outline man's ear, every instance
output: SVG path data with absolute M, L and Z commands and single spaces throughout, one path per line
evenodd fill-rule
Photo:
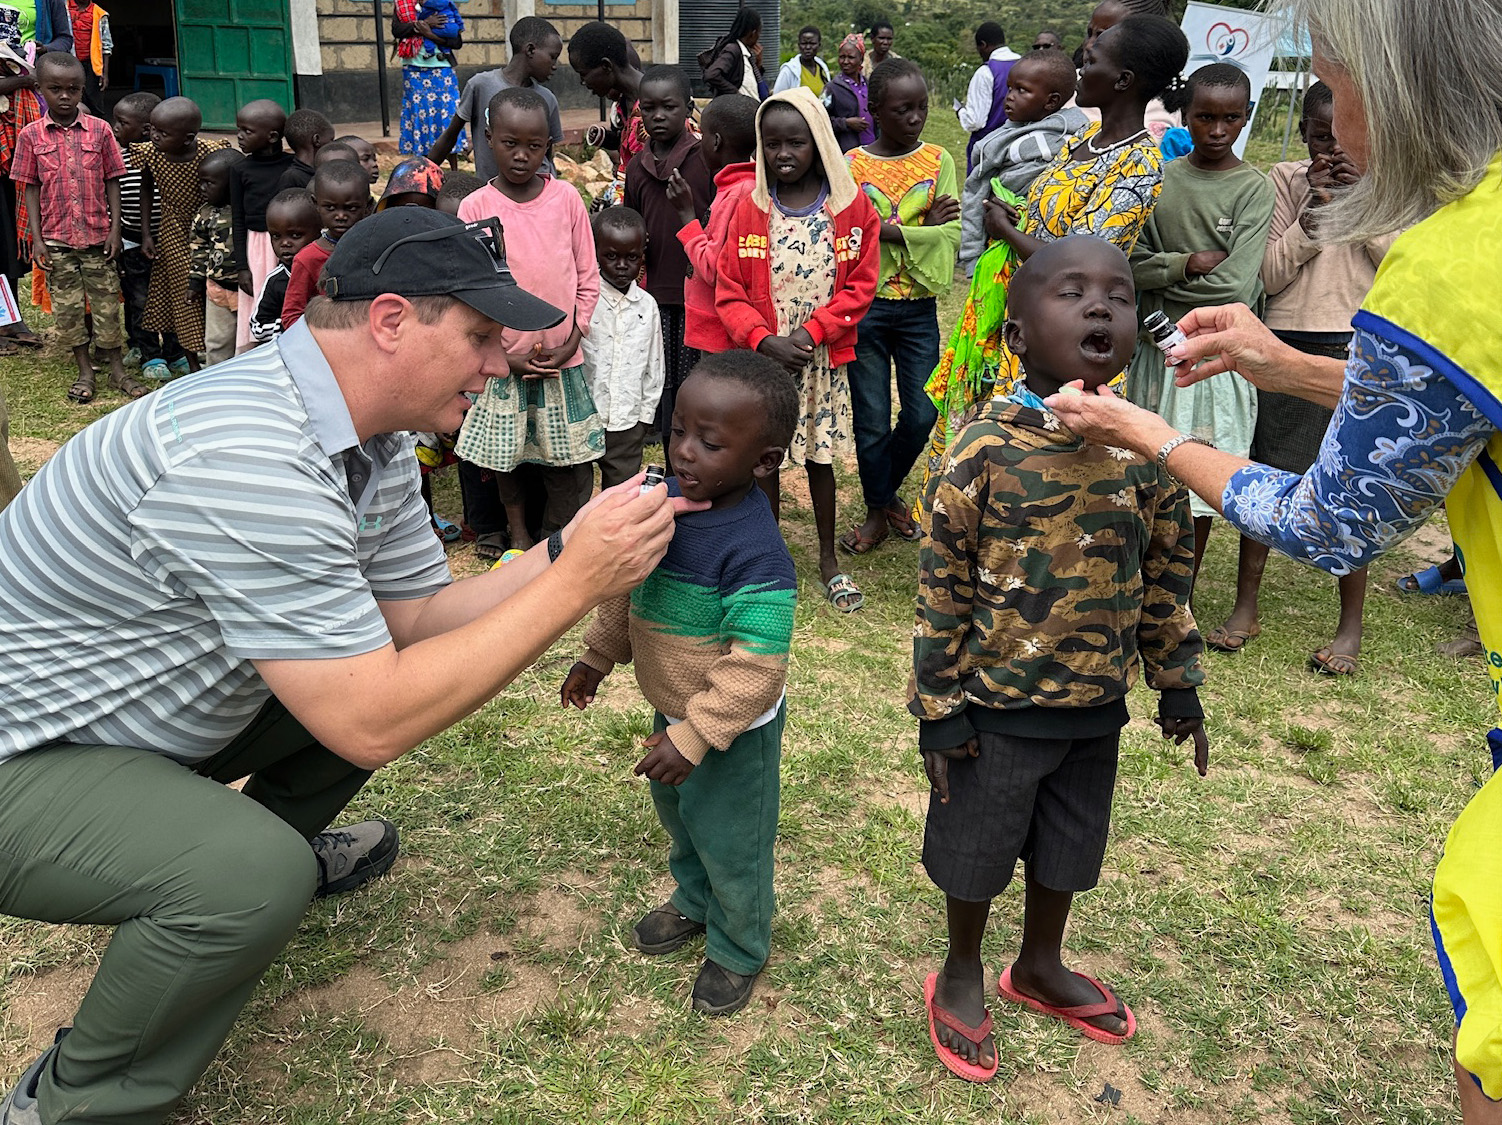
M 1020 359 L 1026 352 L 1025 335 L 1021 325 L 1015 319 L 1009 318 L 1004 322 L 1004 340 L 1009 350 Z
M 780 447 L 769 446 L 762 451 L 753 469 L 753 476 L 757 479 L 764 479 L 773 475 L 780 469 L 786 457 L 786 450 Z
M 371 338 L 377 348 L 388 353 L 394 351 L 409 320 L 415 322 L 415 311 L 407 300 L 395 294 L 383 294 L 376 297 L 371 303 L 368 320 L 368 325 Z

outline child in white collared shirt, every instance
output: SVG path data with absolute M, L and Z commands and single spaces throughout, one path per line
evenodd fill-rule
M 615 206 L 598 213 L 592 224 L 602 283 L 589 334 L 582 342 L 586 380 L 605 429 L 605 453 L 598 461 L 603 489 L 629 479 L 641 469 L 643 444 L 653 432 L 652 422 L 664 387 L 664 359 L 659 310 L 655 300 L 636 283 L 645 254 L 646 230 L 644 218 L 632 208 Z

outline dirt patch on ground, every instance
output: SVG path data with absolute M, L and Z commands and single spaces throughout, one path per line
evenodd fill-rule
M 9 446 L 12 456 L 22 473 L 29 476 L 39 470 L 60 447 L 59 443 L 45 439 L 11 435 Z
M 333 983 L 292 995 L 279 1005 L 271 1022 L 280 1029 L 290 1029 L 331 1016 L 353 1016 L 383 1039 L 391 1054 L 396 1078 L 401 1082 L 430 1084 L 458 1079 L 473 1059 L 487 1027 L 514 1024 L 559 994 L 560 982 L 554 968 L 535 960 L 540 953 L 557 954 L 574 948 L 600 924 L 573 894 L 556 886 L 529 898 L 519 909 L 517 927 L 505 936 L 482 932 L 440 948 L 439 958 L 414 976 L 390 978 L 363 964 Z
M 58 1028 L 70 1024 L 93 978 L 95 965 L 66 967 L 35 975 L 25 974 L 14 978 L 5 989 L 5 1033 L 0 1038 L 0 1072 L 15 1075 L 51 1044 Z

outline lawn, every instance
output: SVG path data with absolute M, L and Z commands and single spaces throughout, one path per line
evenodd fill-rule
M 936 1064 L 924 1024 L 920 985 L 944 955 L 943 903 L 918 864 L 927 794 L 905 698 L 917 547 L 894 542 L 851 565 L 868 607 L 852 617 L 836 613 L 819 596 L 812 514 L 791 473 L 784 521 L 803 585 L 790 675 L 774 951 L 748 1011 L 711 1021 L 686 1010 L 698 950 L 650 960 L 629 949 L 629 927 L 666 894 L 666 843 L 643 783 L 630 776 L 651 717 L 627 671 L 611 677 L 589 713 L 561 711 L 556 690 L 580 647 L 577 629 L 488 707 L 375 776 L 350 816 L 386 815 L 402 826 L 404 855 L 389 877 L 340 900 L 317 904 L 178 1119 L 215 1125 L 425 1122 L 925 1122 L 1416 1123 L 1454 1119 L 1449 1016 L 1427 930 L 1427 886 L 1446 829 L 1490 769 L 1483 738 L 1496 709 L 1479 661 L 1458 664 L 1433 652 L 1465 622 L 1464 600 L 1399 597 L 1393 578 L 1449 552 L 1443 524 L 1433 525 L 1373 569 L 1361 677 L 1316 678 L 1305 665 L 1337 619 L 1333 580 L 1275 558 L 1263 593 L 1264 634 L 1237 656 L 1211 655 L 1205 699 L 1213 746 L 1208 778 L 1153 733 L 1151 693 L 1134 692 L 1103 883 L 1078 901 L 1067 944 L 1080 966 L 1111 981 L 1138 1014 L 1139 1034 L 1122 1049 L 1090 1043 L 1055 1022 L 995 1003 L 1001 1074 L 984 1088 L 953 1079 Z M 8 1082 L 71 1015 L 107 942 L 107 930 L 1 921 L 0 1072 Z M 63 402 L 69 368 L 56 346 L 40 359 L 0 359 L 15 449 L 27 475 L 81 426 L 121 403 L 110 391 L 88 408 Z M 1223 528 L 1213 536 L 1198 599 L 1203 622 L 1214 625 L 1230 609 L 1236 538 Z M 1016 888 L 997 900 L 986 953 L 994 972 L 1015 952 L 1022 904 Z M 843 516 L 859 508 L 853 463 L 838 471 Z M 451 476 L 438 489 L 440 512 L 459 514 Z M 456 573 L 476 570 L 471 547 L 450 550 Z M 963 294 L 945 301 L 946 326 Z

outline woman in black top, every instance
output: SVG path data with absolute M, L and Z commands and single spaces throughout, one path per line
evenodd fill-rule
M 758 98 L 757 79 L 760 74 L 760 36 L 762 24 L 760 13 L 751 8 L 741 8 L 737 13 L 729 32 L 699 56 L 705 82 L 713 95 L 745 93 Z M 752 65 L 751 73 L 747 73 L 748 60 Z

